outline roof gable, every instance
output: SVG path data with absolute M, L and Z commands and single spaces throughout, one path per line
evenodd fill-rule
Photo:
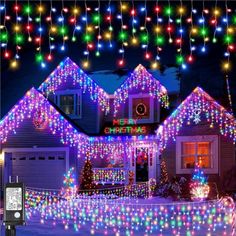
M 128 97 L 130 92 L 134 89 L 138 89 L 138 90 L 147 92 L 153 97 L 159 100 L 164 107 L 168 107 L 168 97 L 166 88 L 155 78 L 147 71 L 145 67 L 140 64 L 134 69 L 133 73 L 124 81 L 124 82 L 114 93 L 114 115 L 116 115 L 117 114 L 120 103 L 124 103 Z
M 44 93 L 48 94 L 56 91 L 60 85 L 65 84 L 69 79 L 72 80 L 73 84 L 76 84 L 82 91 L 83 92 L 89 92 L 91 100 L 95 102 L 97 101 L 103 111 L 109 112 L 109 97 L 107 93 L 95 82 L 89 77 L 87 75 L 84 71 L 80 69 L 78 65 L 72 61 L 68 56 L 65 60 L 60 63 L 57 67 L 39 87 L 38 89 Z
M 87 140 L 87 136 L 76 129 L 55 109 L 45 97 L 34 88 L 31 88 L 25 95 L 7 114 L 0 122 L 0 139 L 1 143 L 5 143 L 9 134 L 13 132 L 14 134 L 17 129 L 24 120 L 32 118 L 35 122 L 35 118 L 42 119 L 46 121 L 48 127 L 52 134 L 58 134 L 62 143 L 72 146 L 79 146 L 84 144 Z
M 185 123 L 190 124 L 191 121 L 197 124 L 201 122 L 201 118 L 205 115 L 205 117 L 209 122 L 211 127 L 213 127 L 215 123 L 218 124 L 220 132 L 222 135 L 230 137 L 236 143 L 236 121 L 232 114 L 229 113 L 224 107 L 219 104 L 207 93 L 202 89 L 200 87 L 196 87 L 193 91 L 178 107 L 159 127 L 156 131 L 157 135 L 160 140 L 160 150 L 162 151 L 166 146 L 170 138 L 175 139 L 179 132 L 182 127 Z

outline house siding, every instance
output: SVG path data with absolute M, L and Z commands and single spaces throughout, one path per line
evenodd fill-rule
M 227 173 L 235 164 L 235 156 L 234 145 L 232 141 L 228 138 L 220 135 L 218 127 L 210 128 L 209 123 L 204 121 L 196 125 L 190 124 L 192 125 L 186 125 L 182 127 L 178 135 L 179 136 L 184 136 L 207 135 L 219 135 L 219 174 L 209 174 L 209 181 L 217 182 L 219 188 L 221 189 L 223 185 L 222 184 L 224 180 L 225 173 Z M 166 159 L 167 170 L 170 178 L 176 175 L 176 141 L 170 139 L 166 147 L 161 156 Z M 191 175 L 182 175 L 189 178 Z
M 67 145 L 62 144 L 60 141 L 60 136 L 56 134 L 52 134 L 48 128 L 47 127 L 44 129 L 40 130 L 35 128 L 32 122 L 32 119 L 26 119 L 21 123 L 19 127 L 16 131 L 16 134 L 10 132 L 6 143 L 2 144 L 2 149 L 11 148 L 34 148 L 35 146 L 35 151 L 37 151 L 37 148 L 41 148 L 64 147 L 69 147 L 69 167 L 75 167 L 76 172 L 76 176 L 78 176 L 78 172 L 79 173 L 82 166 L 80 159 L 77 158 L 77 148 L 75 147 L 70 147 Z M 1 167 L 1 163 L 0 161 L 0 165 Z M 1 170 L 2 172 L 2 167 Z
M 90 93 L 87 91 L 83 91 L 82 89 L 82 103 L 81 114 L 81 118 L 77 119 L 73 119 L 75 123 L 77 123 L 86 133 L 91 134 L 96 134 L 100 132 L 100 127 L 99 118 L 96 113 L 104 113 L 98 105 L 98 103 L 93 101 L 90 97 Z M 59 86 L 55 93 L 57 92 L 71 90 L 71 91 L 76 90 L 80 90 L 80 86 L 77 85 L 72 83 L 72 80 L 68 79 L 67 83 L 63 84 L 64 85 Z M 55 104 L 54 97 L 51 93 L 48 98 L 49 98 L 51 102 Z

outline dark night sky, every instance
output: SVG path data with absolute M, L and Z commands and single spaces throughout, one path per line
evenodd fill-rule
M 37 88 L 64 58 L 68 56 L 79 65 L 81 61 L 82 55 L 84 48 L 79 44 L 68 44 L 68 47 L 64 53 L 54 53 L 54 61 L 46 66 L 48 67 L 42 70 L 34 61 L 34 48 L 29 47 L 21 52 L 21 65 L 19 69 L 14 71 L 8 69 L 8 64 L 3 59 L 1 63 L 1 117 L 3 117 L 19 99 L 23 96 L 25 92 L 33 86 Z M 184 98 L 191 93 L 191 92 L 196 86 L 200 86 L 216 99 L 226 105 L 226 86 L 223 73 L 221 70 L 221 64 L 224 52 L 221 43 L 217 45 L 208 45 L 207 53 L 204 54 L 198 53 L 196 61 L 185 70 L 181 70 L 181 97 Z M 105 69 L 112 70 L 118 69 L 116 65 L 118 57 L 118 53 L 113 51 L 103 51 L 100 58 L 90 57 L 93 67 L 89 70 L 101 70 Z M 131 71 L 140 63 L 147 67 L 148 67 L 149 63 L 143 59 L 143 50 L 136 48 L 125 49 L 126 70 Z M 234 111 L 236 111 L 236 56 L 235 53 L 230 57 L 234 65 L 233 69 L 229 74 L 229 81 L 234 107 Z M 168 45 L 166 45 L 161 56 L 161 61 L 163 65 L 171 66 L 175 64 L 175 57 L 173 53 L 173 49 Z M 150 50 L 155 54 L 155 49 L 154 47 Z

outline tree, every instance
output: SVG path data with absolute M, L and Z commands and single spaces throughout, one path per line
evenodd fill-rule
M 82 177 L 80 187 L 80 189 L 92 189 L 94 188 L 94 184 L 92 165 L 91 161 L 88 158 L 85 162 L 82 172 Z
M 207 178 L 198 163 L 196 165 L 195 163 L 194 173 L 193 171 L 192 179 L 190 183 L 190 192 L 192 200 L 203 200 L 207 198 L 210 190 L 209 186 L 207 182 Z
M 165 160 L 163 159 L 165 158 L 162 158 L 160 167 L 161 167 L 160 183 L 160 187 L 161 186 L 165 185 L 169 181 L 167 169 Z
M 75 175 L 74 171 L 74 167 L 71 167 L 68 172 L 64 175 L 64 179 L 63 183 L 64 185 L 62 189 L 61 190 L 61 195 L 68 200 L 76 196 L 77 190 Z

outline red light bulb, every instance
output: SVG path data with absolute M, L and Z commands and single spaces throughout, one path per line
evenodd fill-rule
M 151 54 L 147 52 L 146 54 L 145 52 L 145 59 L 147 59 L 147 60 L 151 58 Z
M 135 9 L 132 9 L 131 11 L 131 15 L 134 16 L 136 15 L 136 13 Z
M 118 64 L 119 66 L 123 66 L 124 64 L 124 60 L 122 59 L 120 60 L 119 60 Z
M 20 9 L 21 8 L 17 5 L 16 6 L 15 4 L 14 9 L 17 13 Z
M 160 11 L 160 7 L 155 7 L 155 12 L 159 13 Z
M 193 62 L 193 58 L 191 54 L 187 59 L 188 62 L 191 63 Z
M 10 53 L 7 51 L 5 51 L 4 56 L 7 60 L 10 56 Z
M 50 54 L 48 54 L 47 59 L 48 61 L 52 61 L 52 55 Z

